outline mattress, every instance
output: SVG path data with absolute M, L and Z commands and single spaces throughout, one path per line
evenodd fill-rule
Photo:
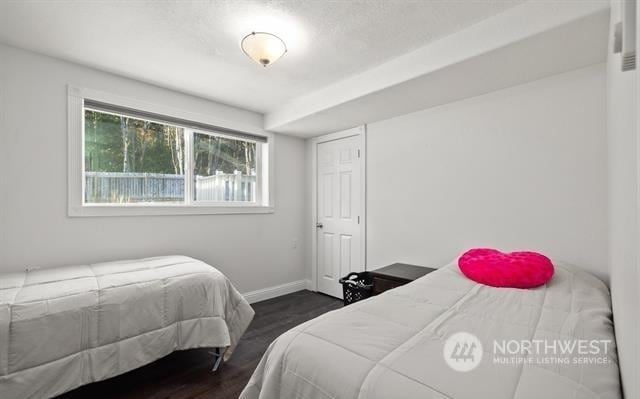
M 489 287 L 475 283 L 462 275 L 454 262 L 446 266 L 411 283 L 311 320 L 283 334 L 271 344 L 241 395 L 241 399 L 318 398 L 366 398 L 370 399 L 415 398 L 433 399 L 448 398 L 534 399 L 543 398 L 621 398 L 609 292 L 607 287 L 598 279 L 569 265 L 556 263 L 556 276 L 545 286 L 531 290 Z M 555 342 L 598 342 L 599 354 L 586 355 L 581 351 L 557 352 L 556 361 L 545 349 L 532 356 L 520 356 L 517 344 L 536 341 L 549 343 L 548 348 Z M 459 348 L 447 352 L 448 341 L 461 332 L 476 338 L 481 345 L 460 347 L 475 350 L 475 368 L 463 371 L 450 365 L 466 359 L 454 358 Z M 506 343 L 515 342 L 514 353 L 505 351 Z M 599 359 L 597 364 L 585 359 Z
M 255 314 L 251 307 L 221 272 L 203 262 L 184 256 L 170 256 L 137 260 L 32 270 L 24 272 L 0 275 L 0 398 L 42 398 L 54 396 L 84 384 L 109 378 L 149 363 L 176 350 L 205 347 L 226 348 L 225 357 L 229 357 Z

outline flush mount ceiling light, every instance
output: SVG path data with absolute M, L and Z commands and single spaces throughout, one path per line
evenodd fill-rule
M 277 36 L 273 34 L 265 32 L 253 32 L 242 38 L 241 47 L 245 54 L 252 59 L 265 67 L 273 63 L 283 56 L 287 51 L 284 41 Z

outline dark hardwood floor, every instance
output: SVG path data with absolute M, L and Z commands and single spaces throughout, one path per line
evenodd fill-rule
M 59 397 L 59 399 L 80 398 L 151 398 L 155 399 L 168 398 L 197 398 L 236 399 L 246 384 L 269 344 L 282 333 L 295 326 L 329 311 L 342 307 L 342 302 L 332 297 L 308 291 L 302 291 L 253 304 L 256 315 L 229 362 L 224 364 L 218 372 L 214 373 L 210 371 L 212 357 L 206 349 L 200 349 L 176 352 L 155 362 L 117 377 L 78 388 Z

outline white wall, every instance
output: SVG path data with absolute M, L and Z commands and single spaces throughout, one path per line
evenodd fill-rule
M 609 262 L 611 277 L 611 288 L 615 330 L 624 389 L 626 398 L 640 398 L 640 384 L 638 380 L 640 373 L 640 333 L 639 312 L 640 306 L 638 266 L 639 257 L 638 248 L 639 241 L 638 210 L 639 203 L 638 192 L 639 187 L 638 128 L 636 124 L 638 116 L 638 105 L 636 96 L 637 72 L 621 72 L 621 54 L 613 54 L 610 47 L 607 65 L 608 136 L 609 160 L 609 211 L 610 217 L 609 232 Z M 620 20 L 620 2 L 613 0 L 611 13 L 612 27 Z
M 436 267 L 443 265 L 470 247 L 489 246 L 507 250 L 530 249 L 579 265 L 607 280 L 607 151 L 605 119 L 605 65 L 600 64 L 504 90 L 368 125 L 367 222 L 367 265 L 370 270 L 398 261 Z
M 186 216 L 67 218 L 67 102 L 66 87 L 68 83 L 200 113 L 209 113 L 221 118 L 262 128 L 262 115 L 171 91 L 55 59 L 0 45 L 0 96 L 2 100 L 0 133 L 2 137 L 0 203 L 0 271 L 20 270 L 26 267 L 51 266 L 170 254 L 183 254 L 199 258 L 217 267 L 229 277 L 239 290 L 246 292 L 304 279 L 303 245 L 293 248 L 293 239 L 303 243 L 304 169 L 304 141 L 276 134 L 275 147 L 276 212 L 268 215 L 206 215 Z
M 10 151 L 8 145 L 0 145 L 0 258 L 2 255 L 2 249 L 5 245 L 6 235 L 6 230 L 4 227 L 5 216 L 7 211 L 6 206 L 7 201 L 6 196 L 7 191 L 6 186 L 6 178 L 9 172 L 4 169 L 4 160 L 8 158 Z M 4 139 L 6 136 L 6 99 L 5 101 L 6 91 L 5 89 L 7 80 L 6 65 L 6 57 L 2 57 L 0 53 L 0 139 Z M 2 266 L 2 262 L 0 262 L 0 267 Z

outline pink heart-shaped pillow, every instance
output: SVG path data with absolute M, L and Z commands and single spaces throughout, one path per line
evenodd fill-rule
M 461 272 L 470 279 L 479 283 L 495 287 L 526 288 L 534 288 L 545 284 L 553 277 L 554 267 L 550 259 L 539 253 L 526 251 L 506 253 L 493 249 L 485 248 L 476 248 L 466 252 L 459 258 L 458 263 Z

